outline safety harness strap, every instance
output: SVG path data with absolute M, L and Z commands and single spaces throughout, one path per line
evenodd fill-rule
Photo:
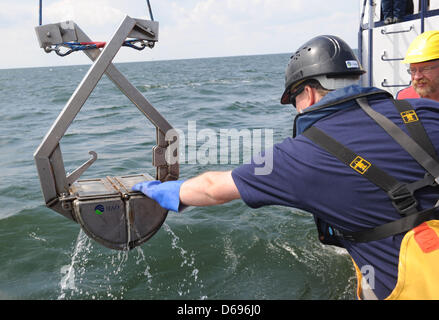
M 439 183 L 439 163 L 434 159 L 409 136 L 405 133 L 395 124 L 386 117 L 378 112 L 372 109 L 368 103 L 367 98 L 361 98 L 355 99 L 364 112 L 367 114 L 375 121 L 405 150 L 423 167 L 434 177 L 436 182 Z
M 413 191 L 407 185 L 400 182 L 385 172 L 374 165 L 369 161 L 360 156 L 331 137 L 321 130 L 314 126 L 312 126 L 302 133 L 306 137 L 337 158 L 351 168 L 362 175 L 373 183 L 378 186 L 386 192 L 391 200 L 393 205 L 402 216 L 412 213 L 417 212 L 417 202 L 413 195 Z
M 335 236 L 353 242 L 368 242 L 383 239 L 398 234 L 406 232 L 426 221 L 439 218 L 439 207 L 434 207 L 429 209 L 422 211 L 376 227 L 360 231 L 354 232 L 342 231 L 332 228 Z
M 418 212 L 416 208 L 417 202 L 413 194 L 417 190 L 427 186 L 437 186 L 439 169 L 439 164 L 436 160 L 436 152 L 416 114 L 408 102 L 393 101 L 406 125 L 411 137 L 404 133 L 400 128 L 387 118 L 370 107 L 366 98 L 357 98 L 357 102 L 364 112 L 374 120 L 422 166 L 428 171 L 424 178 L 409 184 L 403 184 L 331 137 L 319 129 L 313 126 L 306 130 L 303 135 L 333 155 L 341 161 L 387 192 L 394 206 L 403 217 L 397 220 L 372 228 L 356 232 L 342 231 L 329 226 L 325 227 L 325 230 L 318 230 L 321 240 L 329 234 L 333 239 L 326 239 L 321 242 L 329 244 L 338 238 L 354 242 L 366 242 L 378 240 L 408 231 L 426 221 L 439 218 L 439 202 L 432 208 Z M 408 123 L 419 122 L 413 126 Z
M 336 157 L 341 161 L 381 188 L 386 191 L 394 206 L 403 217 L 399 219 L 377 227 L 356 232 L 341 231 L 331 226 L 327 226 L 328 230 L 319 230 L 321 241 L 327 244 L 336 244 L 337 242 L 332 239 L 327 239 L 328 235 L 354 242 L 367 242 L 381 239 L 410 230 L 423 222 L 439 217 L 439 211 L 437 207 L 419 212 L 417 210 L 417 201 L 413 195 L 415 191 L 424 187 L 434 185 L 435 182 L 432 176 L 428 174 L 422 179 L 409 184 L 405 184 L 401 183 L 391 176 L 358 155 L 316 127 L 312 126 L 303 133 L 303 135 Z M 354 164 L 359 157 L 366 164 L 363 168 L 363 173 L 356 169 Z
M 392 100 L 401 117 L 410 136 L 433 158 L 437 161 L 438 159 L 436 151 L 429 137 L 426 132 L 424 127 L 416 112 L 407 100 Z

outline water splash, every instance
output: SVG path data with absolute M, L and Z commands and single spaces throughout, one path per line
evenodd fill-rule
M 104 249 L 99 246 L 94 247 L 94 243 L 81 228 L 72 251 L 70 263 L 61 267 L 60 294 L 56 297 L 60 300 L 81 298 L 92 299 L 124 299 L 125 294 L 136 287 L 143 292 L 149 292 L 156 297 L 161 295 L 166 282 L 156 276 L 157 270 L 154 264 L 154 258 L 148 257 L 145 253 L 146 248 L 138 247 L 130 251 L 117 251 Z M 169 225 L 164 224 L 163 228 L 170 237 L 169 243 L 171 250 L 176 252 L 176 256 L 180 261 L 177 267 L 179 271 L 179 281 L 173 284 L 179 297 L 188 297 L 193 298 L 195 294 L 202 300 L 208 297 L 202 292 L 204 285 L 200 277 L 200 271 L 196 266 L 195 253 L 186 250 L 182 245 L 182 241 L 174 232 Z
M 32 238 L 39 241 L 46 242 L 48 241 L 44 238 L 40 237 L 35 233 L 37 232 L 31 232 L 30 231 L 29 236 Z
M 81 228 L 77 238 L 75 248 L 72 257 L 70 265 L 66 265 L 61 268 L 61 273 L 65 274 L 62 278 L 60 282 L 61 292 L 57 299 L 61 300 L 66 298 L 66 292 L 69 290 L 74 292 L 78 290 L 75 283 L 75 266 L 79 263 L 80 256 L 83 251 L 88 251 L 90 244 L 89 238 L 88 238 Z
M 240 255 L 236 253 L 233 247 L 233 245 L 232 240 L 230 236 L 226 236 L 224 239 L 224 254 L 225 258 L 228 263 L 230 272 L 233 273 L 236 271 L 239 262 L 240 256 Z
M 164 229 L 171 237 L 171 247 L 173 250 L 177 250 L 182 260 L 180 266 L 182 269 L 187 268 L 189 269 L 190 275 L 186 277 L 183 277 L 183 279 L 180 283 L 177 291 L 180 297 L 190 295 L 191 288 L 193 285 L 192 280 L 198 285 L 200 289 L 204 289 L 204 285 L 201 279 L 198 278 L 199 271 L 195 264 L 195 256 L 193 252 L 189 254 L 187 250 L 180 246 L 180 239 L 171 229 L 167 223 L 163 224 Z M 207 299 L 207 295 L 201 295 L 200 298 L 202 300 Z
M 60 293 L 58 297 L 59 300 L 72 298 L 75 299 L 78 297 L 90 299 L 122 299 L 127 290 L 125 283 L 126 279 L 123 279 L 123 275 L 126 274 L 125 269 L 128 265 L 129 254 L 128 251 L 102 251 L 100 246 L 94 249 L 92 241 L 81 228 L 72 254 L 70 264 L 61 267 L 61 273 L 63 276 L 60 282 Z

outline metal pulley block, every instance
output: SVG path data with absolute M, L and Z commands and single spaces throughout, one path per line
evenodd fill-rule
M 131 191 L 132 186 L 139 182 L 150 180 L 177 180 L 179 175 L 178 152 L 178 136 L 169 123 L 146 99 L 116 68 L 111 62 L 128 36 L 157 42 L 158 22 L 148 23 L 144 20 L 134 19 L 126 16 L 113 36 L 102 51 L 97 49 L 83 51 L 94 62 L 41 143 L 34 155 L 46 206 L 53 210 L 78 223 L 88 236 L 106 247 L 119 250 L 129 250 L 145 242 L 157 232 L 167 217 L 167 210 L 158 205 L 155 201 L 138 192 Z M 107 75 L 116 85 L 153 124 L 156 128 L 156 145 L 153 149 L 153 164 L 156 168 L 156 178 L 146 174 L 79 180 L 80 176 L 97 160 L 97 153 L 90 151 L 91 158 L 67 176 L 65 169 L 59 142 L 103 75 Z M 39 33 L 44 32 L 47 37 L 71 41 L 90 42 L 90 38 L 72 21 L 67 24 L 56 24 L 36 28 L 40 44 L 44 48 L 51 43 Z

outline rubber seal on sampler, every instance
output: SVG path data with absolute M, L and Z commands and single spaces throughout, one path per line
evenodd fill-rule
M 78 223 L 88 236 L 108 248 L 119 250 L 129 250 L 147 241 L 158 231 L 166 219 L 168 211 L 153 200 L 139 192 L 132 191 L 132 187 L 139 182 L 154 180 L 166 181 L 177 180 L 179 175 L 178 150 L 178 136 L 173 128 L 166 120 L 146 99 L 119 71 L 111 62 L 119 50 L 128 40 L 126 38 L 135 38 L 131 45 L 137 41 L 158 42 L 158 22 L 131 18 L 127 15 L 107 44 L 94 42 L 73 22 L 44 25 L 35 28 L 41 48 L 46 48 L 60 42 L 91 46 L 82 51 L 94 62 L 41 143 L 34 155 L 45 202 L 47 207 Z M 97 154 L 93 151 L 88 152 L 92 157 L 67 176 L 65 169 L 60 144 L 61 139 L 104 74 L 108 76 L 116 85 L 151 122 L 156 128 L 156 144 L 152 150 L 152 166 L 156 168 L 155 178 L 147 174 L 140 174 L 92 179 L 80 179 L 81 175 L 97 160 Z

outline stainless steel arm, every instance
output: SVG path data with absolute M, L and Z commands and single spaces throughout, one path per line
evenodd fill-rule
M 163 148 L 166 149 L 170 142 L 165 140 L 166 133 L 170 132 L 174 129 L 168 122 L 149 102 L 123 75 L 113 64 L 110 64 L 105 73 L 108 77 L 131 101 L 151 122 L 157 129 L 157 146 L 153 148 L 153 165 L 157 168 L 156 175 L 156 179 L 163 181 L 178 179 L 179 173 L 179 168 L 178 161 L 174 164 L 169 164 L 163 160 L 161 161 L 157 159 L 163 159 L 160 155 L 164 154 Z M 75 25 L 79 42 L 90 42 L 91 40 L 79 27 Z M 100 53 L 100 49 L 86 50 L 85 53 L 91 60 L 95 61 Z M 173 155 L 177 160 L 178 156 L 178 153 Z M 179 142 L 175 140 L 174 142 L 177 147 Z

